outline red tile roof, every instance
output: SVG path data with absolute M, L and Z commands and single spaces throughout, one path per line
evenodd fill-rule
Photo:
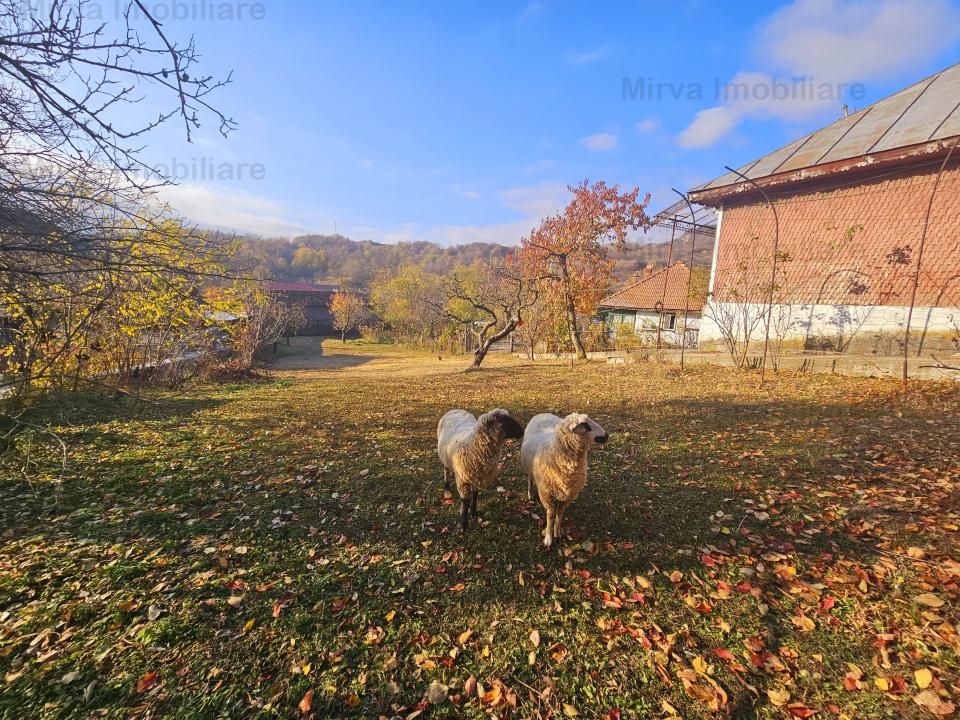
M 300 282 L 264 281 L 263 285 L 268 291 L 275 292 L 334 292 L 339 289 L 337 285 L 321 284 L 316 284 Z
M 628 286 L 605 298 L 599 303 L 599 307 L 638 310 L 656 310 L 662 298 L 663 310 L 682 311 L 687 307 L 687 296 L 690 273 L 689 269 L 683 262 L 676 262 L 645 278 Z M 704 297 L 691 297 L 689 301 L 689 311 L 700 312 L 705 301 Z

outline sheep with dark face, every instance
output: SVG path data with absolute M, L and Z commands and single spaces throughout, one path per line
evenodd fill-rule
M 608 437 L 606 431 L 586 414 L 574 413 L 562 418 L 552 414 L 537 414 L 527 425 L 521 449 L 521 465 L 528 478 L 528 497 L 532 499 L 532 489 L 535 484 L 542 505 L 546 511 L 546 523 L 543 542 L 549 549 L 554 538 L 561 536 L 563 514 L 584 488 L 587 481 L 587 457 L 594 445 L 607 443 Z
M 477 418 L 465 410 L 458 409 L 447 411 L 439 421 L 437 433 L 438 441 L 438 454 L 444 469 L 444 488 L 450 490 L 450 475 L 452 472 L 461 500 L 461 527 L 466 533 L 470 511 L 477 519 L 477 501 L 480 490 L 493 488 L 496 483 L 496 474 L 506 439 L 523 437 L 523 428 L 505 409 L 497 408 Z

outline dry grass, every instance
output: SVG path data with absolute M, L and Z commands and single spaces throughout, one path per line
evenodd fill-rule
M 316 346 L 281 347 L 272 384 L 202 387 L 191 397 L 159 396 L 154 407 L 126 399 L 74 398 L 51 405 L 40 417 L 68 441 L 72 460 L 61 484 L 54 454 L 39 454 L 31 479 L 18 480 L 9 461 L 0 491 L 8 531 L 0 556 L 0 713 L 3 718 L 170 717 L 182 718 L 259 717 L 565 717 L 804 717 L 922 717 L 935 699 L 941 711 L 957 696 L 957 483 L 960 397 L 955 386 L 918 385 L 905 397 L 893 382 L 821 376 L 778 376 L 761 392 L 756 376 L 708 366 L 687 371 L 648 366 L 537 364 L 494 356 L 483 372 L 463 374 L 464 360 L 412 354 L 395 348 L 325 342 L 319 360 Z M 454 405 L 476 411 L 503 405 L 524 419 L 539 411 L 588 411 L 613 435 L 610 444 L 593 455 L 590 484 L 568 513 L 574 538 L 550 553 L 539 545 L 538 508 L 527 503 L 514 447 L 507 456 L 502 493 L 480 499 L 486 525 L 461 536 L 454 501 L 443 499 L 434 446 L 436 418 Z

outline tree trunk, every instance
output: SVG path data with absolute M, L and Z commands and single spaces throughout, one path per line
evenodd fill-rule
M 577 321 L 576 310 L 572 292 L 570 276 L 568 270 L 566 256 L 560 259 L 560 265 L 564 288 L 565 311 L 568 327 L 570 334 L 573 351 L 577 359 L 585 360 L 587 356 L 580 337 Z
M 344 328 L 341 333 L 341 341 L 344 342 L 345 340 L 346 331 Z
M 517 325 L 517 319 L 511 319 L 499 330 L 485 340 L 474 352 L 474 356 L 471 368 L 479 368 L 493 344 L 494 344 L 514 331 Z

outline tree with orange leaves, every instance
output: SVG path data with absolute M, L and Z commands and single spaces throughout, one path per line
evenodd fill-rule
M 577 320 L 578 315 L 591 315 L 609 288 L 613 261 L 607 256 L 610 249 L 622 249 L 626 242 L 628 231 L 649 227 L 650 220 L 645 211 L 651 197 L 647 194 L 642 201 L 638 201 L 639 188 L 621 193 L 618 185 L 608 186 L 601 180 L 592 185 L 585 179 L 578 186 L 568 186 L 573 196 L 566 208 L 558 214 L 545 218 L 529 237 L 523 239 L 520 254 L 522 266 L 527 277 L 545 278 L 545 290 L 556 298 L 563 309 L 574 353 L 579 360 L 586 358 Z

